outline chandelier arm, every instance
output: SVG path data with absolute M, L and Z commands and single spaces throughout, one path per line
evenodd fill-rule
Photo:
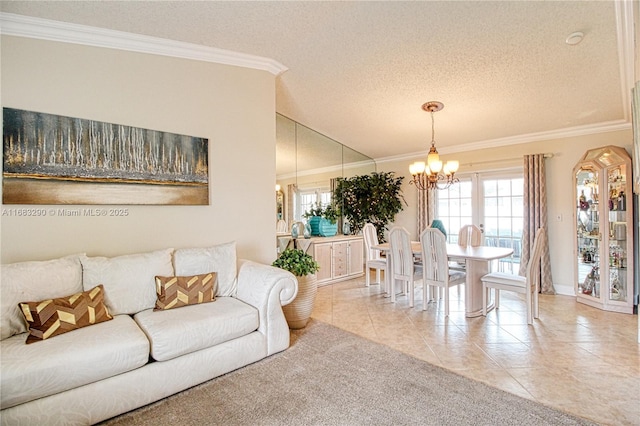
M 432 174 L 427 175 L 425 172 L 412 175 L 410 183 L 415 185 L 417 189 L 422 190 L 436 189 L 441 190 L 447 189 L 454 184 L 459 183 L 459 179 L 452 174 L 446 175 L 440 173 L 436 175 Z

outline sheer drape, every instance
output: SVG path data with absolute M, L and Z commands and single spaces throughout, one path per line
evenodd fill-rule
M 334 196 L 338 181 L 338 178 L 330 178 L 330 185 L 331 197 L 333 203 L 334 197 Z M 341 214 L 337 221 L 338 225 L 338 233 L 344 233 L 345 228 L 344 227 L 344 218 Z
M 524 155 L 524 195 L 523 199 L 524 215 L 521 262 L 520 263 L 520 275 L 524 275 L 533 245 L 536 230 L 541 227 L 548 231 L 547 226 L 547 204 L 544 154 Z M 547 294 L 555 294 L 552 280 L 550 260 L 548 238 L 543 241 L 543 250 L 541 258 L 541 270 L 539 287 L 541 292 Z
M 294 184 L 288 184 L 287 187 L 287 201 L 286 199 L 287 209 L 286 215 L 287 223 L 291 226 L 294 222 L 294 209 L 295 195 L 294 195 L 297 191 L 297 186 Z
M 424 190 L 417 189 L 417 206 L 418 210 L 417 215 L 417 235 L 419 236 L 425 229 L 429 227 L 433 219 L 435 219 L 435 197 L 434 190 L 430 189 Z M 421 177 L 426 180 L 425 176 Z

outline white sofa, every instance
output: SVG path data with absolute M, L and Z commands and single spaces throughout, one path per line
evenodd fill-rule
M 93 424 L 153 402 L 286 349 L 289 345 L 289 331 L 281 306 L 290 302 L 297 295 L 297 281 L 293 275 L 283 270 L 245 260 L 236 261 L 235 242 L 207 248 L 171 249 L 109 258 L 74 255 L 48 261 L 25 262 L 3 265 L 1 270 L 0 415 L 2 425 Z M 17 304 L 67 296 L 90 289 L 98 284 L 104 287 L 104 303 L 114 318 L 26 345 L 27 325 Z M 216 301 L 166 310 L 154 310 L 156 294 L 154 276 L 181 276 L 207 273 L 217 271 Z

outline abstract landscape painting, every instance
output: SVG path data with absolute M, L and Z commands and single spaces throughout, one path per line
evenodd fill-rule
M 121 204 L 208 205 L 208 139 L 97 121 L 8 108 L 3 108 L 3 204 Z

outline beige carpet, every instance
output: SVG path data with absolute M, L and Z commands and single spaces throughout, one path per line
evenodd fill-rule
M 482 384 L 313 319 L 306 328 L 292 333 L 292 345 L 288 350 L 148 406 L 107 421 L 104 425 L 395 425 L 427 424 L 434 425 L 588 425 L 593 423 Z

